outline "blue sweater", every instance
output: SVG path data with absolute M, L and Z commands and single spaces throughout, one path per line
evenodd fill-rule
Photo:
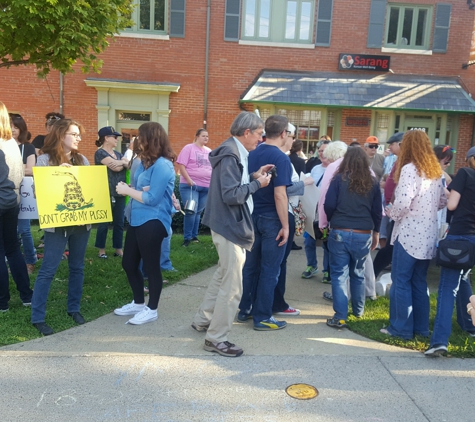
M 172 162 L 165 158 L 161 157 L 150 167 L 146 170 L 141 162 L 135 173 L 134 178 L 135 190 L 142 191 L 144 187 L 150 186 L 150 189 L 142 192 L 142 197 L 143 203 L 132 199 L 132 208 L 130 225 L 135 227 L 142 225 L 148 221 L 158 219 L 168 229 L 171 225 L 172 196 L 175 178 L 175 174 Z
M 343 180 L 341 174 L 336 174 L 331 182 L 325 198 L 324 209 L 332 228 L 342 228 L 360 230 L 373 230 L 379 233 L 382 216 L 382 203 L 380 187 L 378 182 L 373 177 L 373 188 L 365 195 L 361 195 L 348 190 L 349 183 L 348 180 Z

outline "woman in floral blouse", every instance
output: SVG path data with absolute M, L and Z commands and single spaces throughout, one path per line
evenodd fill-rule
M 415 335 L 429 336 L 429 316 L 430 304 L 426 277 L 430 261 L 435 255 L 438 230 L 437 211 L 447 205 L 447 199 L 442 181 L 442 170 L 432 149 L 430 141 L 425 132 L 418 130 L 411 130 L 404 135 L 394 177 L 397 184 L 394 203 L 386 206 L 386 212 L 395 222 L 391 241 L 393 245 L 392 286 L 390 292 L 390 326 L 386 329 L 381 329 L 382 333 L 411 340 Z

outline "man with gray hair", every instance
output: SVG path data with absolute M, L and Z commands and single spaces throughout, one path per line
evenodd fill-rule
M 377 152 L 379 145 L 379 139 L 375 136 L 369 136 L 366 140 L 364 145 L 364 149 L 368 157 L 369 161 L 370 167 L 374 173 L 378 183 L 381 179 L 383 174 L 384 156 L 382 154 L 378 154 Z
M 192 327 L 199 332 L 206 332 L 204 349 L 228 357 L 237 357 L 243 354 L 243 349 L 227 341 L 242 293 L 242 271 L 246 258 L 246 250 L 250 250 L 254 242 L 254 234 L 251 216 L 253 208 L 252 194 L 259 189 L 268 185 L 271 176 L 266 173 L 274 166 L 265 164 L 250 175 L 248 171 L 248 152 L 254 150 L 261 139 L 264 128 L 263 122 L 256 114 L 249 112 L 241 112 L 234 121 L 230 130 L 232 136 L 209 154 L 209 160 L 213 169 L 203 221 L 211 230 L 211 235 L 219 256 L 218 266 L 209 285 L 203 301 L 194 318 Z

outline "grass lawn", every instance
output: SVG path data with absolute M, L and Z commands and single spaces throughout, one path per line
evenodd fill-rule
M 81 304 L 81 312 L 87 321 L 93 320 L 132 300 L 132 293 L 125 273 L 122 267 L 120 258 L 112 256 L 114 251 L 111 246 L 111 230 L 108 234 L 107 249 L 108 259 L 98 259 L 97 250 L 94 246 L 96 230 L 92 229 L 86 254 L 85 275 L 83 298 Z M 191 244 L 186 248 L 182 247 L 183 238 L 180 233 L 172 236 L 171 249 L 171 261 L 178 272 L 163 272 L 163 278 L 169 281 L 168 285 L 175 283 L 216 264 L 218 260 L 218 256 L 210 235 L 200 235 L 201 244 Z M 40 337 L 39 332 L 30 324 L 31 308 L 23 306 L 14 282 L 10 279 L 10 293 L 9 312 L 0 313 L 0 346 L 16 343 Z M 76 325 L 67 314 L 66 308 L 68 283 L 68 272 L 67 261 L 63 259 L 52 283 L 47 305 L 46 323 L 58 332 Z M 36 245 L 38 245 L 43 232 L 38 230 L 38 226 L 32 226 L 32 232 Z M 42 260 L 37 263 L 37 269 L 30 277 L 33 287 Z M 44 251 L 38 248 L 38 253 Z
M 389 323 L 389 298 L 382 297 L 375 301 L 366 301 L 364 318 L 358 319 L 351 315 L 348 320 L 348 327 L 354 332 L 371 339 L 388 344 L 397 346 L 421 351 L 425 351 L 429 346 L 430 337 L 418 337 L 408 341 L 395 337 L 388 336 L 379 332 L 380 328 L 385 328 Z M 475 339 L 471 337 L 466 333 L 462 331 L 456 321 L 455 310 L 454 312 L 451 336 L 449 340 L 448 353 L 449 356 L 464 358 L 475 358 Z M 430 294 L 430 328 L 432 331 L 436 310 L 437 294 Z

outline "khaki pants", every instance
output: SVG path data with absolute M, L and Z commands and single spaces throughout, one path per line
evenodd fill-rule
M 227 336 L 231 329 L 238 307 L 242 294 L 242 271 L 246 257 L 245 249 L 229 241 L 222 236 L 212 231 L 211 232 L 213 241 L 217 249 L 219 257 L 218 267 L 214 274 L 212 279 L 209 284 L 205 297 L 194 318 L 194 323 L 198 325 L 205 325 L 210 324 L 206 335 L 206 339 L 213 342 L 223 342 L 228 340 Z

